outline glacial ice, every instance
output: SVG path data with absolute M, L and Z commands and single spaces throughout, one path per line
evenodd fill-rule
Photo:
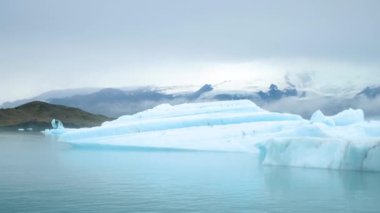
M 63 124 L 60 120 L 56 119 L 52 119 L 51 124 L 53 129 L 63 129 L 64 128 Z
M 238 100 L 204 103 L 181 104 L 173 106 L 166 104 L 132 115 L 122 116 L 113 121 L 106 122 L 98 127 L 75 129 L 64 128 L 45 130 L 45 135 L 55 135 L 59 141 L 69 143 L 75 146 L 94 147 L 114 146 L 119 147 L 132 147 L 182 149 L 212 151 L 247 152 L 257 154 L 264 165 L 272 165 L 340 169 L 380 171 L 380 122 L 368 122 L 364 120 L 364 114 L 362 110 L 346 110 L 334 116 L 326 116 L 320 111 L 315 112 L 311 119 L 307 120 L 297 115 L 271 112 L 262 109 L 249 100 Z
M 363 110 L 359 109 L 358 110 L 354 110 L 350 108 L 351 109 L 345 110 L 333 116 L 326 116 L 319 110 L 314 113 L 313 114 L 310 120 L 311 122 L 322 123 L 323 123 L 330 126 L 343 126 L 357 123 L 362 122 L 364 122 L 364 114 Z

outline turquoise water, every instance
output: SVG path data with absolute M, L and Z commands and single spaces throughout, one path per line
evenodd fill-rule
M 162 150 L 114 149 L 103 150 L 79 148 L 75 148 L 52 141 L 39 134 L 16 133 L 0 133 L 0 212 L 282 212 L 380 212 L 380 173 L 323 170 L 280 167 L 262 167 L 254 155 L 237 153 L 199 152 Z

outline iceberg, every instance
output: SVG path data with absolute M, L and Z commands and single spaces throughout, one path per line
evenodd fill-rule
M 51 124 L 53 129 L 63 129 L 64 128 L 63 124 L 60 120 L 56 119 L 52 119 Z
M 74 146 L 91 147 L 105 147 L 103 146 L 178 149 L 208 151 L 248 152 L 258 156 L 264 165 L 269 165 L 340 169 L 380 171 L 380 122 L 373 121 L 369 122 L 364 120 L 364 114 L 362 110 L 348 109 L 334 116 L 326 116 L 320 111 L 315 112 L 310 120 L 304 119 L 298 115 L 265 111 L 249 100 L 239 100 L 202 103 L 195 103 L 175 105 L 164 104 L 136 114 L 122 116 L 115 120 L 106 122 L 98 127 L 76 129 L 60 128 L 44 130 L 43 134 L 52 135 L 60 141 L 68 143 Z

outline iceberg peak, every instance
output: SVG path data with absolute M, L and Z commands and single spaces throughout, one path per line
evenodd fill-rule
M 345 110 L 333 116 L 326 116 L 319 110 L 316 111 L 311 117 L 310 121 L 313 123 L 321 123 L 325 124 L 329 126 L 343 126 L 350 125 L 358 123 L 363 122 L 365 121 L 364 117 L 364 113 L 363 110 L 359 109 L 355 110 L 351 108 L 346 110 Z
M 354 109 L 350 108 L 350 109 L 345 110 L 333 116 L 332 117 L 332 118 L 337 126 L 344 126 L 358 123 L 363 122 L 365 121 L 364 117 L 364 111 L 361 109 Z
M 321 110 L 317 110 L 317 111 L 313 113 L 310 119 L 311 122 L 314 123 L 321 123 L 325 124 L 329 126 L 335 126 L 335 124 L 334 120 L 330 117 L 324 115 Z

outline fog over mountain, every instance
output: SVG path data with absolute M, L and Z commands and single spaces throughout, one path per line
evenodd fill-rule
M 310 117 L 312 113 L 319 109 L 329 116 L 349 108 L 360 108 L 364 110 L 367 119 L 377 119 L 380 115 L 379 109 L 380 105 L 380 86 L 369 86 L 358 91 L 346 90 L 343 89 L 339 95 L 333 95 L 314 90 L 311 86 L 310 79 L 303 76 L 305 82 L 291 83 L 288 77 L 285 86 L 281 87 L 271 83 L 266 89 L 260 89 L 251 84 L 244 85 L 240 84 L 237 86 L 232 82 L 224 82 L 220 84 L 206 84 L 198 88 L 181 86 L 177 87 L 159 87 L 149 86 L 133 88 L 103 88 L 79 89 L 63 91 L 51 91 L 30 99 L 21 100 L 13 102 L 6 102 L 0 107 L 5 108 L 14 107 L 21 104 L 36 100 L 40 100 L 55 104 L 79 108 L 92 113 L 105 115 L 111 117 L 117 117 L 127 114 L 133 114 L 165 103 L 176 104 L 195 102 L 234 100 L 247 99 L 252 101 L 264 108 L 272 111 L 292 113 L 298 114 L 306 118 Z

